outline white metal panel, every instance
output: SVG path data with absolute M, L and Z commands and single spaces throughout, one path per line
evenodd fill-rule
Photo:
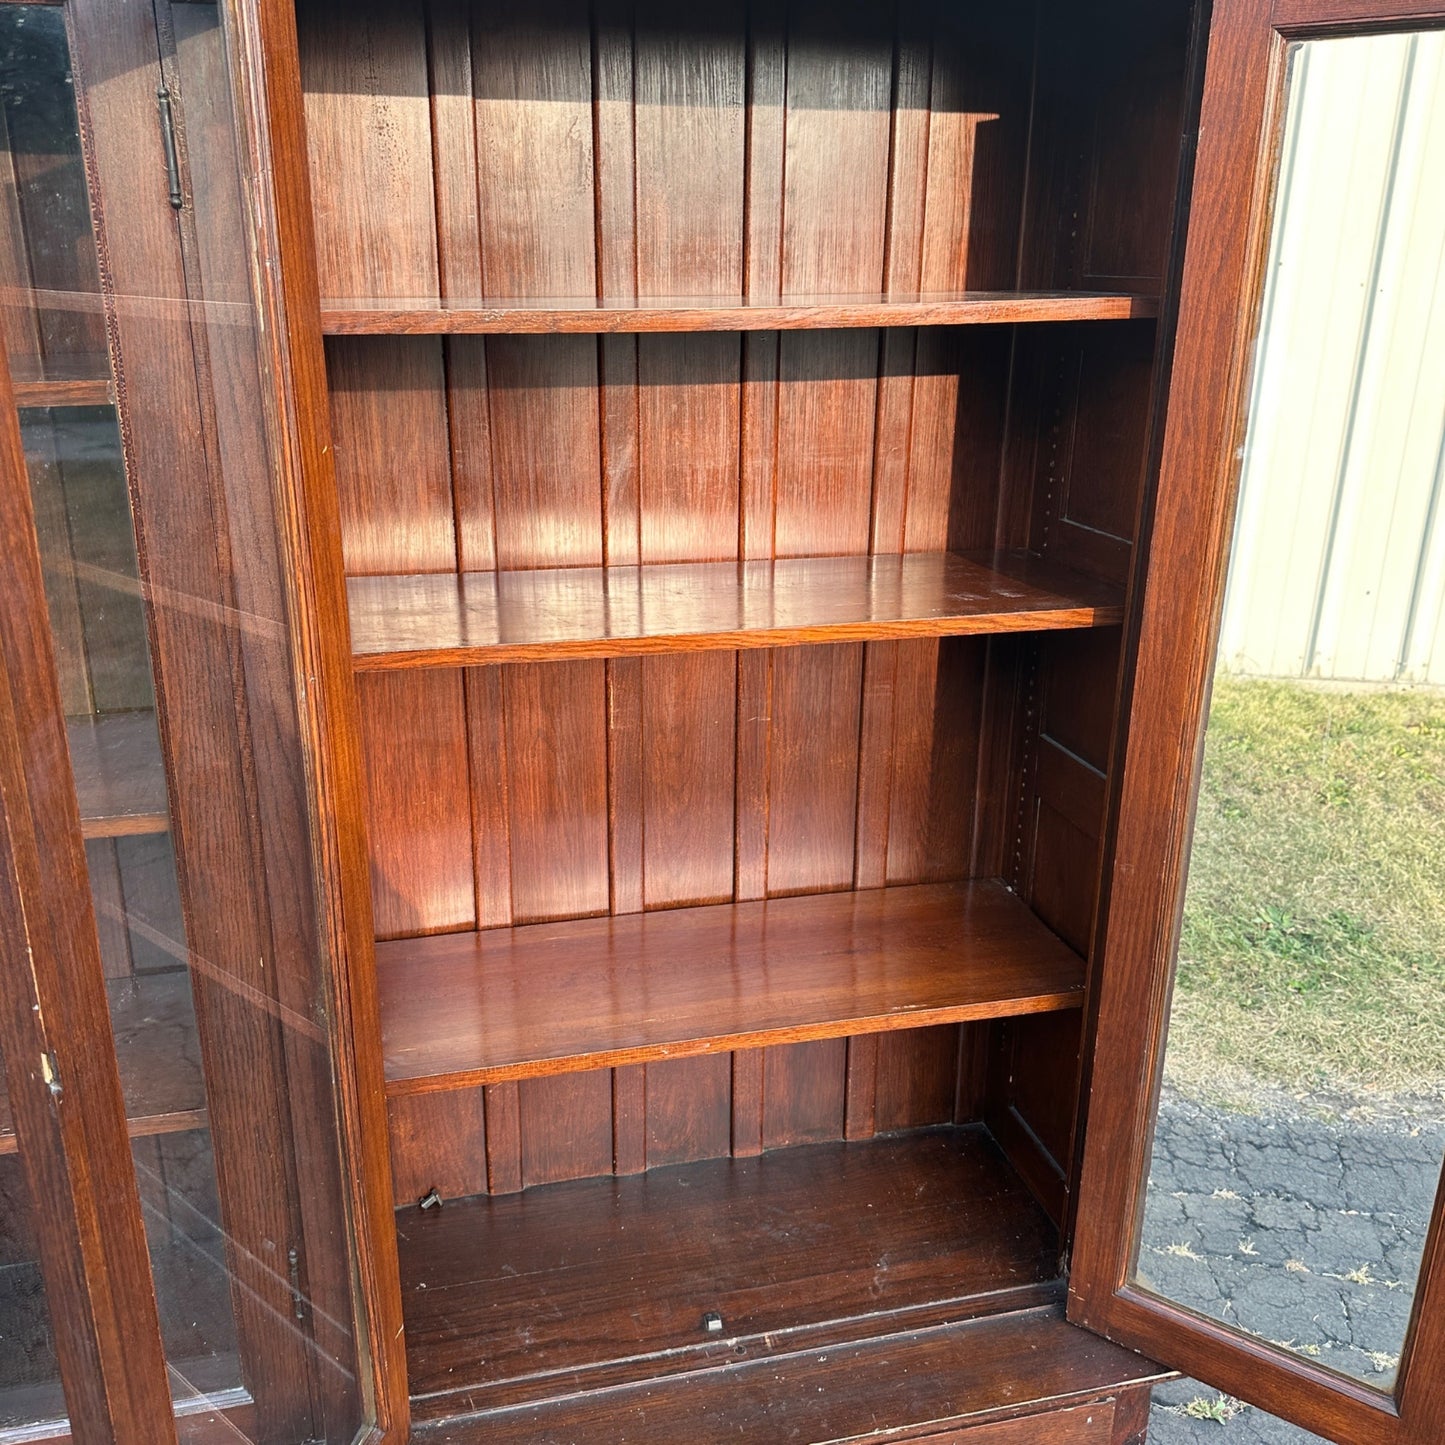
M 1445 682 L 1445 522 L 1441 472 L 1445 446 L 1445 32 L 1313 42 L 1296 56 L 1242 482 L 1239 517 L 1221 643 L 1221 664 L 1230 670 L 1264 675 Z

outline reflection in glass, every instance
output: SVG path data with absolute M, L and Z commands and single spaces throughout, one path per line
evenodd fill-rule
M 115 1039 L 165 1344 L 177 1390 L 214 1393 L 241 1385 L 192 993 L 159 738 L 134 531 L 100 307 L 99 278 L 62 12 L 57 7 L 0 6 L 0 119 L 4 126 L 0 200 L 7 215 L 0 242 L 2 280 L 30 302 L 5 307 L 5 334 L 18 394 L 30 483 Z M 17 1249 L 23 1231 L 10 1217 L 0 1218 L 0 1250 Z
M 65 1416 L 49 1311 L 31 1222 L 32 1211 L 3 1087 L 0 1083 L 0 1431 L 61 1419 Z M 0 1076 L 3 1080 L 3 1063 L 0 1059 Z
M 1162 1295 L 1386 1390 L 1397 1374 L 1445 1149 L 1445 538 L 1445 56 L 1445 33 L 1315 40 L 1292 46 L 1287 117 L 1236 528 L 1204 761 L 1161 1103 L 1139 1257 L 1140 1281 Z

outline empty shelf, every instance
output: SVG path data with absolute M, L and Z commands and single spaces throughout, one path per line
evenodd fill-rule
M 551 923 L 380 943 L 376 948 L 387 1092 L 405 1094 L 764 1045 L 1080 1007 L 1083 993 L 1083 961 L 1001 883 L 989 881 L 848 892 Z
M 83 837 L 90 838 L 130 836 L 166 832 L 169 827 L 166 787 L 154 712 L 132 712 L 68 719 L 67 732 L 81 813 Z
M 523 1193 L 448 1202 L 444 1209 L 398 1214 L 410 1384 L 419 1417 L 432 1417 L 465 1401 L 469 1410 L 576 1391 L 584 1378 L 643 1379 L 784 1355 L 874 1334 L 1026 1308 L 1056 1297 L 1058 1233 L 982 1127 L 972 1125 L 860 1142 L 796 1147 L 749 1159 L 719 1159 L 655 1169 L 644 1176 L 584 1180 L 529 1188 Z M 708 1337 L 700 1322 L 713 1309 L 724 1319 L 724 1338 Z
M 1119 623 L 1123 614 L 1121 589 L 1067 570 L 1030 553 L 973 554 L 931 553 L 513 572 L 357 577 L 348 582 L 353 651 L 358 670 L 471 665 L 706 649 L 730 649 L 1008 631 L 1080 628 Z
M 1158 315 L 1158 298 L 1122 293 L 981 291 L 948 293 L 796 296 L 769 299 L 668 297 L 601 301 L 590 298 L 487 298 L 440 303 L 434 299 L 329 298 L 322 305 L 322 330 L 335 335 L 499 333 L 504 334 L 668 332 L 829 329 L 899 326 L 1059 322 L 1145 318 Z
M 205 1089 L 201 1071 L 189 973 L 184 968 L 160 973 L 107 981 L 111 1019 L 131 1138 L 206 1127 L 207 1117 Z M 14 1152 L 17 1146 L 8 1099 L 0 1093 L 0 1154 Z

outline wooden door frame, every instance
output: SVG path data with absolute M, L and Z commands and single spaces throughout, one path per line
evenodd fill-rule
M 312 811 L 311 836 L 316 861 L 320 936 L 331 958 L 329 1011 L 347 1189 L 346 1203 L 360 1295 L 358 1338 L 373 1421 L 367 1440 L 393 1442 L 410 1437 L 410 1411 L 378 997 L 360 712 L 352 655 L 331 422 L 295 0 L 216 0 L 224 17 L 240 143 L 245 154 L 248 219 L 264 264 L 254 268 L 269 352 L 264 402 L 273 431 L 278 509 L 289 566 L 292 645 Z
M 7 355 L 0 343 L 0 715 L 0 1016 L 10 1104 L 39 1248 L 54 1341 L 73 1439 L 80 1443 L 176 1441 L 166 1365 L 81 837 L 81 820 L 64 725 L 26 463 Z
M 1445 3 L 1413 0 L 1215 0 L 1173 373 L 1148 561 L 1132 607 L 1128 717 L 1111 808 L 1112 858 L 1102 916 L 1096 1048 L 1070 1284 L 1069 1318 L 1316 1432 L 1357 1445 L 1425 1445 L 1445 1434 L 1445 1187 L 1437 1200 L 1397 1389 L 1387 1394 L 1165 1300 L 1133 1282 L 1160 1083 L 1205 723 L 1232 531 L 1285 108 L 1285 53 L 1290 40 L 1445 24 Z

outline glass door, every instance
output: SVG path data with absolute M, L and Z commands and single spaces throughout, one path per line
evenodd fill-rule
M 1118 855 L 1107 922 L 1092 1105 L 1073 1284 L 1075 1317 L 1236 1395 L 1341 1442 L 1445 1439 L 1445 1190 L 1445 292 L 1445 29 L 1385 5 L 1225 0 L 1216 5 L 1149 584 L 1143 602 L 1131 734 L 1118 812 Z
M 254 142 L 238 121 L 234 22 L 214 4 L 0 3 L 0 261 L 4 345 L 15 403 L 0 420 L 13 439 L 5 545 L 14 552 L 3 603 L 16 632 L 4 666 L 14 709 L 15 786 L 4 802 L 14 854 L 10 920 L 60 914 L 84 946 L 56 951 L 58 978 L 38 981 L 30 1014 L 48 1031 L 40 1073 L 11 1058 L 0 1116 L 0 1439 L 75 1438 L 164 1439 L 172 1415 L 180 1439 L 350 1442 L 377 1413 L 375 1371 L 359 1284 L 363 1201 L 343 1139 L 349 1023 L 319 844 L 313 702 L 300 691 L 298 654 L 317 628 L 299 593 L 277 386 L 253 287 Z M 94 1203 L 118 1237 L 144 1246 L 144 1266 L 115 1275 L 126 1301 L 111 1320 L 89 1311 L 89 1351 L 74 1346 L 75 1298 L 95 1289 L 102 1263 L 73 1238 L 46 1245 L 36 1214 L 84 1212 L 53 1196 L 54 1177 L 99 1180 L 112 1168 Z M 34 1051 L 18 991 L 6 1001 L 27 1062 Z M 106 1129 L 113 1076 L 121 1111 Z M 98 1082 L 71 1081 L 79 1060 Z

